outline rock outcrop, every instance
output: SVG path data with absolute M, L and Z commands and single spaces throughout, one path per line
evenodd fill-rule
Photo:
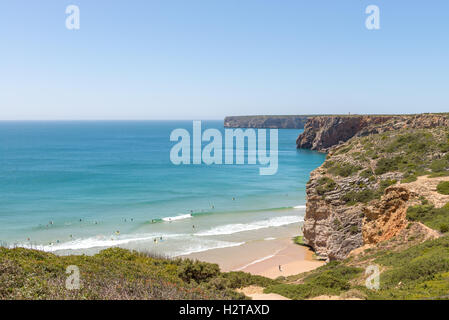
M 320 170 L 312 172 L 310 181 L 307 185 L 307 199 L 306 212 L 303 229 L 303 240 L 305 244 L 313 248 L 317 255 L 322 258 L 326 258 L 332 260 L 339 260 L 343 259 L 353 250 L 363 245 L 363 240 L 361 232 L 362 224 L 362 208 L 359 206 L 349 207 L 343 206 L 339 199 L 344 192 L 342 188 L 332 192 L 325 198 L 315 192 L 319 185 L 319 180 L 322 176 Z
M 447 175 L 437 178 L 426 178 L 423 173 L 440 173 L 442 169 L 449 173 L 449 146 L 449 117 L 445 114 L 424 114 L 407 116 L 313 117 L 307 122 L 305 130 L 298 139 L 298 146 L 316 150 L 329 152 L 325 163 L 311 173 L 310 180 L 306 186 L 307 204 L 303 230 L 303 242 L 315 250 L 318 256 L 332 260 L 341 260 L 346 258 L 350 252 L 358 248 L 383 243 L 401 234 L 409 234 L 404 230 L 409 224 L 407 217 L 407 209 L 424 201 L 438 208 L 449 202 L 449 196 L 439 194 L 435 189 L 439 181 L 448 180 Z M 417 232 L 424 231 L 427 227 L 423 226 L 412 229 Z
M 226 117 L 224 121 L 224 127 L 233 128 L 260 128 L 283 129 L 303 129 L 306 122 L 309 116 L 295 116 L 234 116 Z
M 409 200 L 412 196 L 411 192 L 406 187 L 397 187 L 393 186 L 386 189 L 384 195 L 381 200 L 377 200 L 368 205 L 363 208 L 364 218 L 362 224 L 362 228 L 363 244 L 374 244 L 391 239 L 407 226 L 407 221 L 406 216 Z
M 383 133 L 389 131 L 407 128 L 420 129 L 432 128 L 440 126 L 449 126 L 449 118 L 447 114 L 421 114 L 419 115 L 387 115 L 383 116 L 371 115 L 335 116 L 322 116 L 310 117 L 304 127 L 304 132 L 300 134 L 296 142 L 298 148 L 304 148 L 323 152 L 327 152 L 331 148 L 347 141 L 351 138 Z
M 392 116 L 319 116 L 310 118 L 305 125 L 304 132 L 300 134 L 296 142 L 298 148 L 303 148 L 325 152 L 331 147 L 347 141 L 362 130 L 368 127 L 386 122 L 392 118 Z

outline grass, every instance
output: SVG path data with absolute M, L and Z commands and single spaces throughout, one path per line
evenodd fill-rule
M 379 292 L 371 292 L 371 298 L 382 299 L 409 299 L 440 298 L 448 295 L 449 289 L 449 237 L 445 236 L 435 240 L 427 241 L 419 245 L 414 246 L 401 252 L 387 252 L 374 261 L 389 268 L 381 274 L 381 287 Z
M 0 248 L 0 299 L 105 299 L 109 300 L 122 299 L 192 299 L 196 300 L 209 299 L 245 299 L 244 295 L 237 293 L 234 289 L 243 286 L 254 284 L 266 286 L 277 284 L 273 280 L 240 272 L 222 273 L 216 264 L 200 262 L 184 259 L 171 260 L 118 248 L 112 248 L 104 250 L 93 256 L 78 255 L 66 256 L 57 256 L 53 254 L 39 251 L 21 248 L 10 249 Z M 67 277 L 66 268 L 71 265 L 78 266 L 80 272 L 81 288 L 77 290 L 67 290 L 65 284 Z
M 366 256 L 359 260 L 363 262 L 363 268 L 351 264 L 355 263 L 350 259 L 341 262 L 333 261 L 308 273 L 288 277 L 280 282 L 269 286 L 265 289 L 265 293 L 276 293 L 292 299 L 305 299 L 323 295 L 351 296 L 353 292 L 359 292 L 362 299 L 447 299 L 449 291 L 449 236 L 444 236 L 437 239 L 427 241 L 400 251 L 384 250 L 366 250 Z M 379 265 L 381 272 L 379 290 L 371 290 L 363 286 L 365 280 L 364 267 L 372 264 Z
M 433 229 L 438 230 L 443 233 L 448 232 L 449 226 L 449 203 L 441 208 L 436 208 L 432 205 L 427 204 L 423 205 L 412 206 L 408 208 L 407 213 L 407 219 L 411 221 L 419 221 L 429 227 Z
M 291 299 L 305 299 L 320 295 L 338 295 L 342 292 L 349 290 L 351 287 L 349 281 L 362 272 L 362 269 L 345 266 L 335 261 L 327 264 L 319 268 L 314 272 L 305 277 L 302 284 L 293 284 L 281 283 L 270 286 L 265 289 L 264 293 L 276 293 Z
M 377 162 L 375 173 L 379 175 L 389 172 L 399 171 L 405 174 L 406 183 L 416 180 L 417 176 L 429 173 L 439 173 L 449 170 L 449 157 L 448 150 L 449 142 L 447 135 L 441 134 L 441 130 L 446 130 L 441 128 L 434 132 L 427 130 L 411 130 L 390 138 L 386 140 L 391 140 L 382 151 L 385 156 Z M 445 153 L 441 158 L 437 158 L 441 153 Z
M 296 236 L 293 240 L 295 244 L 302 245 L 304 245 L 303 238 L 303 236 Z
M 438 194 L 439 193 L 445 195 L 449 195 L 449 181 L 443 181 L 445 182 L 440 182 L 437 187 Z
M 343 177 L 348 177 L 353 175 L 362 169 L 362 167 L 349 164 L 334 163 L 333 165 L 329 167 L 328 172 L 331 174 Z

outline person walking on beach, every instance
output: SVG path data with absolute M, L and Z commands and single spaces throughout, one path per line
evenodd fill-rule
M 279 267 L 279 271 L 282 272 L 282 269 L 280 264 Z

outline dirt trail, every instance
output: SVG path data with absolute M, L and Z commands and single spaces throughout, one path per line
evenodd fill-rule
M 273 293 L 267 294 L 263 293 L 264 288 L 256 286 L 250 286 L 242 289 L 236 290 L 246 295 L 247 296 L 252 298 L 252 300 L 291 300 L 281 295 Z

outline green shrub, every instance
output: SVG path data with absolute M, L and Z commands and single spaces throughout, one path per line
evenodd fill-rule
M 437 173 L 445 171 L 449 168 L 449 162 L 445 159 L 438 159 L 440 160 L 436 160 L 431 163 L 430 168 L 433 172 Z
M 441 177 L 449 176 L 449 171 L 445 171 L 441 172 L 435 172 L 429 175 L 430 178 L 434 178 Z
M 187 282 L 178 277 L 178 270 L 184 263 L 181 259 L 173 260 L 162 258 L 146 253 L 141 253 L 118 248 L 112 248 L 104 250 L 93 256 L 76 255 L 64 256 L 58 256 L 48 253 L 21 248 L 12 249 L 0 248 L 0 299 L 48 299 L 52 300 L 67 299 L 105 299 L 109 300 L 124 299 L 157 299 L 162 300 L 185 299 L 189 300 L 206 299 L 240 299 L 244 297 L 228 290 L 214 290 L 212 285 L 208 288 L 199 286 L 195 283 Z M 66 268 L 71 265 L 79 266 L 82 273 L 82 287 L 78 290 L 66 290 L 65 283 L 67 277 Z M 209 264 L 210 268 L 215 269 L 213 265 Z
M 337 185 L 335 181 L 327 177 L 323 177 L 318 180 L 318 182 L 319 186 L 316 189 L 316 190 L 319 195 L 323 195 L 336 189 L 337 187 Z
M 440 230 L 440 232 L 444 233 L 449 232 L 449 225 L 448 223 L 444 223 L 442 224 L 441 224 L 439 228 Z
M 358 203 L 367 203 L 374 199 L 375 199 L 379 196 L 379 192 L 374 190 L 373 190 L 368 189 L 357 192 L 355 191 L 351 191 L 342 196 L 341 199 L 346 205 L 354 205 Z
M 313 271 L 303 279 L 304 284 L 279 284 L 270 286 L 263 292 L 270 293 L 276 293 L 291 299 L 304 299 L 321 295 L 338 295 L 342 292 L 350 289 L 349 281 L 359 275 L 363 271 L 360 268 L 350 267 L 344 265 L 337 261 L 333 261 Z
M 272 285 L 279 284 L 276 280 L 269 279 L 262 276 L 254 275 L 240 271 L 234 271 L 232 272 L 224 273 L 220 276 L 228 281 L 229 281 L 228 286 L 230 288 L 242 288 L 247 286 L 254 285 L 265 287 Z
M 304 245 L 303 236 L 298 236 L 293 239 L 295 241 L 293 242 L 299 245 Z
M 389 158 L 382 158 L 378 161 L 376 166 L 375 173 L 377 175 L 381 175 L 388 172 L 397 171 L 399 170 L 399 163 L 402 159 L 402 158 L 398 156 L 399 157 Z
M 350 229 L 351 234 L 355 234 L 359 233 L 359 229 L 358 226 L 351 226 Z
M 392 268 L 382 273 L 381 288 L 386 289 L 396 288 L 400 282 L 404 288 L 413 288 L 416 284 L 435 279 L 438 274 L 448 272 L 449 270 L 449 237 L 443 237 L 438 239 L 425 242 L 419 245 L 414 246 L 401 252 L 392 252 L 386 253 L 381 257 L 376 260 L 376 262 Z
M 397 180 L 396 180 L 386 179 L 388 180 L 383 180 L 380 182 L 380 186 L 381 192 L 382 192 L 387 188 L 392 185 L 393 185 L 397 183 Z
M 422 205 L 412 206 L 408 208 L 407 213 L 407 218 L 411 221 L 419 221 L 423 223 L 429 227 L 433 229 L 441 231 L 442 225 L 444 231 L 445 227 L 444 226 L 449 224 L 449 205 L 447 204 L 441 208 L 436 208 L 432 205 L 426 204 L 428 205 Z
M 441 194 L 445 195 L 449 195 L 449 181 L 443 181 L 445 182 L 440 182 L 437 187 L 437 191 Z
M 354 174 L 363 168 L 359 167 L 361 166 L 356 166 L 349 164 L 345 164 L 337 163 L 330 167 L 329 166 L 328 172 L 331 174 L 343 177 L 348 177 Z
M 213 264 L 197 261 L 193 261 L 189 259 L 184 259 L 181 263 L 178 270 L 178 276 L 183 280 L 189 283 L 193 281 L 199 283 L 206 281 L 214 277 L 217 277 L 220 273 L 219 267 L 217 264 Z
M 373 173 L 371 169 L 367 169 L 363 171 L 360 174 L 361 177 L 364 178 L 368 178 L 372 177 L 374 173 Z

